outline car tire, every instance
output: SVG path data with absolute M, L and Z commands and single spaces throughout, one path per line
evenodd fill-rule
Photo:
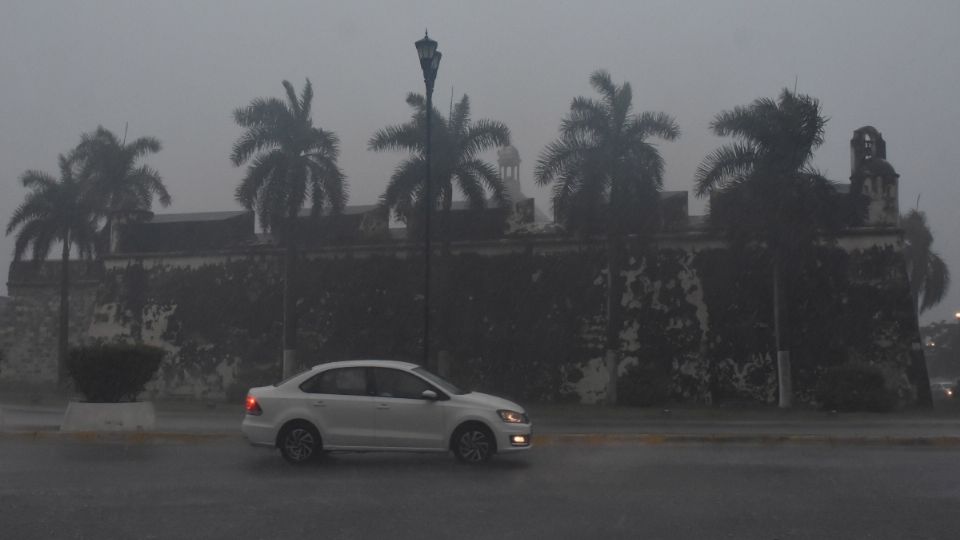
M 285 425 L 278 437 L 278 445 L 281 455 L 289 464 L 302 464 L 317 458 L 322 452 L 322 441 L 318 430 L 312 425 L 306 422 L 295 422 Z
M 453 437 L 451 446 L 454 454 L 459 462 L 472 465 L 481 464 L 489 460 L 495 452 L 496 446 L 494 436 L 487 427 L 477 424 L 470 424 L 458 428 Z

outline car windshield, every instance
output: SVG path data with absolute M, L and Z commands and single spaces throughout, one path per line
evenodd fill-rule
M 439 387 L 445 392 L 456 395 L 463 395 L 469 393 L 459 388 L 453 384 L 434 374 L 421 367 L 416 367 L 412 371 Z

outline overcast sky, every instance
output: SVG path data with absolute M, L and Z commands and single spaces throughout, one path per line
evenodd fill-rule
M 887 142 L 888 158 L 900 174 L 901 210 L 915 205 L 918 194 L 935 232 L 935 247 L 944 255 L 958 279 L 947 300 L 924 319 L 948 318 L 960 304 L 960 187 L 957 178 L 960 77 L 960 2 L 802 1 L 493 1 L 264 1 L 0 0 L 0 219 L 4 225 L 25 194 L 17 179 L 26 168 L 56 172 L 56 155 L 75 146 L 81 134 L 101 124 L 120 135 L 129 122 L 129 137 L 158 136 L 165 148 L 147 161 L 160 171 L 174 200 L 168 212 L 238 209 L 232 193 L 243 172 L 230 164 L 227 154 L 240 131 L 232 122 L 231 110 L 257 96 L 281 96 L 283 78 L 300 87 L 307 77 L 315 84 L 314 122 L 341 136 L 343 168 L 349 177 L 351 204 L 375 203 L 400 155 L 368 153 L 365 144 L 375 129 L 407 120 L 406 93 L 424 88 L 413 44 L 427 27 L 443 53 L 434 99 L 443 110 L 452 95 L 470 94 L 474 117 L 506 121 L 522 157 L 521 178 L 524 190 L 548 211 L 548 191 L 533 187 L 531 171 L 541 149 L 552 140 L 573 96 L 590 94 L 588 75 L 597 68 L 609 69 L 616 81 L 631 81 L 637 109 L 670 112 L 684 131 L 679 141 L 662 146 L 667 162 L 666 189 L 690 189 L 697 163 L 721 142 L 707 132 L 714 114 L 790 86 L 820 98 L 830 122 L 815 163 L 833 179 L 846 181 L 849 175 L 848 141 L 854 129 L 869 124 L 879 128 Z M 9 237 L 0 239 L 0 279 L 5 278 L 14 242 Z M 703 203 L 691 199 L 692 210 L 702 213 Z

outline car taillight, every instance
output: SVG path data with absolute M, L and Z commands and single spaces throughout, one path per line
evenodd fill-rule
M 248 395 L 246 399 L 245 406 L 246 414 L 258 416 L 262 414 L 262 410 L 259 404 L 254 396 Z

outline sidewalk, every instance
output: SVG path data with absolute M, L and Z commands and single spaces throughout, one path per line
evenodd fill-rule
M 955 411 L 913 411 L 890 414 L 848 413 L 835 414 L 807 409 L 784 411 L 773 408 L 726 409 L 722 408 L 692 408 L 662 409 L 543 404 L 529 407 L 537 443 L 576 442 L 594 443 L 634 441 L 644 443 L 673 442 L 712 442 L 930 445 L 960 447 L 960 415 Z M 160 401 L 156 403 L 156 427 L 151 433 L 137 433 L 138 440 L 240 438 L 240 425 L 244 415 L 242 405 L 236 404 Z M 39 437 L 56 437 L 66 408 L 66 401 L 51 400 L 44 404 L 0 403 L 0 436 Z

